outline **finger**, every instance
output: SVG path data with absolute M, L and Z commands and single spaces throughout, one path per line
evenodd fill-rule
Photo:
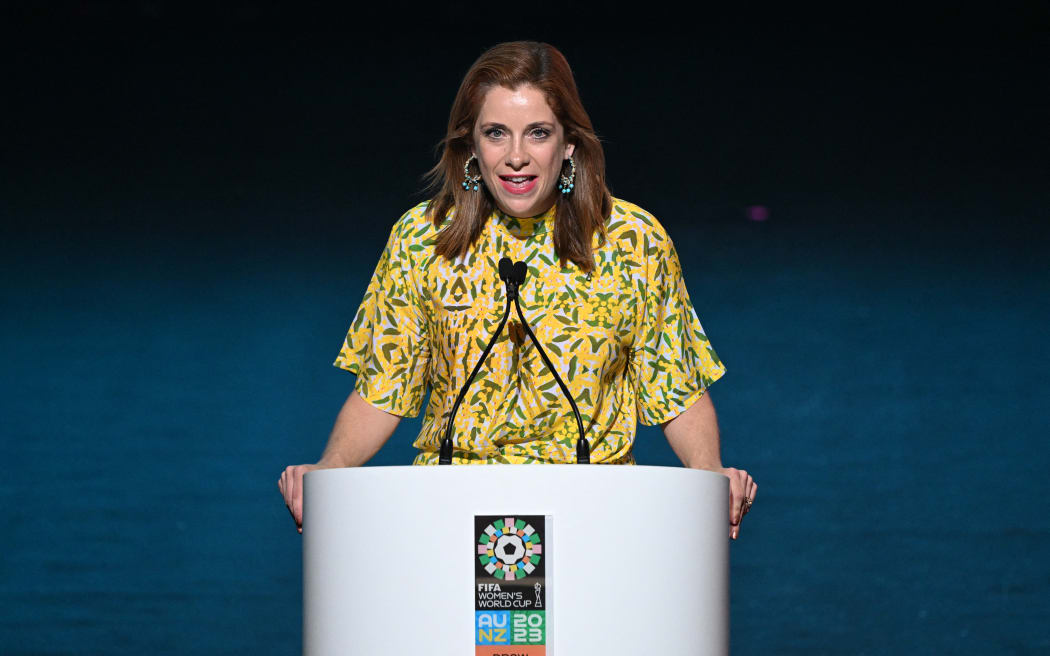
M 292 509 L 294 506 L 294 500 L 297 488 L 297 483 L 294 468 L 290 466 L 288 471 L 286 471 L 287 476 L 286 485 L 286 492 L 285 496 L 287 505 Z
M 297 478 L 296 494 L 293 503 L 294 514 L 297 525 L 301 528 L 302 522 L 302 509 L 303 505 L 302 482 L 302 476 L 303 472 L 297 471 L 296 480 Z
M 746 508 L 746 494 L 748 481 L 750 477 L 745 470 L 738 470 L 738 484 L 739 494 L 736 507 L 737 513 L 737 517 L 733 525 L 739 525 L 747 511 Z
M 736 470 L 733 470 L 733 475 L 730 476 L 730 521 L 732 525 L 737 525 L 740 520 L 740 513 L 742 501 L 742 494 L 743 492 L 740 479 Z
M 744 514 L 746 514 L 745 503 L 747 488 L 748 475 L 746 471 L 740 470 L 739 475 L 739 487 L 740 491 L 738 511 L 739 511 L 737 525 L 742 522 Z
M 754 491 L 755 485 L 752 476 L 748 475 L 744 488 L 744 498 L 742 510 L 742 514 L 745 515 L 750 511 L 750 506 L 754 499 Z
M 751 494 L 751 488 L 753 485 L 753 479 L 751 475 L 746 472 L 742 472 L 742 494 L 741 517 L 741 522 L 744 515 L 746 515 L 750 508 Z
M 733 523 L 730 533 L 730 537 L 734 540 L 738 539 L 741 529 L 740 524 L 744 515 L 749 511 L 744 500 L 750 498 L 753 502 L 753 496 L 750 494 L 754 485 L 752 477 L 745 470 L 736 470 L 737 474 L 737 480 L 739 487 L 740 495 L 737 499 L 736 511 L 737 513 L 737 519 Z

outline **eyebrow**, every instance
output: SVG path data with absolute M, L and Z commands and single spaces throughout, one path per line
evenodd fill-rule
M 554 124 L 551 122 L 543 121 L 533 122 L 526 126 L 526 130 L 537 127 L 549 127 L 553 128 Z M 507 126 L 501 123 L 491 121 L 485 123 L 480 126 L 481 128 L 496 127 L 505 129 L 509 129 Z

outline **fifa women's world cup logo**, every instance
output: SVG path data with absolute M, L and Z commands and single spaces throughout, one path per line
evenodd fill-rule
M 476 515 L 474 527 L 477 536 L 475 570 L 475 656 L 547 656 L 546 640 L 551 598 L 547 596 L 550 555 L 549 532 L 550 518 L 540 515 L 495 516 L 491 515 Z
M 541 537 L 534 527 L 523 519 L 517 519 L 510 517 L 486 526 L 478 538 L 478 558 L 485 571 L 496 579 L 509 581 L 521 579 L 534 572 L 541 561 L 543 550 Z

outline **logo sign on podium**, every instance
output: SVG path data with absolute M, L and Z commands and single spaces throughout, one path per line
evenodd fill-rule
M 475 567 L 475 634 L 476 656 L 551 656 L 548 646 L 550 599 L 548 594 L 550 547 L 549 517 L 542 515 L 475 515 L 476 554 Z

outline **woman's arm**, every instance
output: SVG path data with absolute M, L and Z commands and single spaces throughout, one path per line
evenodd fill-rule
M 363 465 L 381 448 L 393 433 L 400 421 L 401 417 L 376 408 L 363 399 L 355 389 L 348 397 L 337 417 L 326 447 L 318 464 L 322 467 L 354 467 Z
M 686 467 L 722 472 L 722 465 L 720 455 L 720 440 L 716 414 L 708 389 L 697 401 L 683 412 L 667 422 L 661 424 L 665 435 L 675 453 Z
M 367 402 L 355 390 L 348 397 L 337 417 L 326 447 L 318 463 L 290 466 L 286 468 L 278 481 L 278 485 L 300 533 L 302 532 L 302 478 L 306 472 L 318 469 L 361 466 L 374 456 L 393 433 L 402 417 L 377 409 Z
M 744 504 L 745 497 L 753 501 L 757 492 L 757 486 L 747 471 L 723 467 L 720 456 L 720 439 L 716 415 L 709 389 L 697 401 L 682 413 L 661 425 L 665 435 L 675 453 L 686 467 L 714 471 L 727 476 L 730 481 L 730 537 L 736 539 L 739 534 L 741 520 L 746 511 Z

